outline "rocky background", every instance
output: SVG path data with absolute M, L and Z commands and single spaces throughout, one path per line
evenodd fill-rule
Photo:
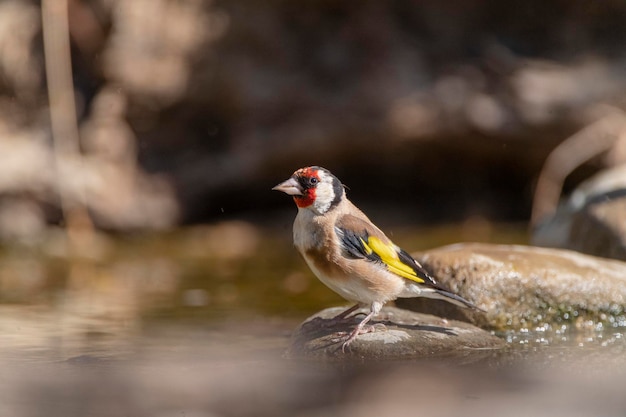
M 80 162 L 61 169 L 52 139 L 41 7 L 39 1 L 5 0 L 0 6 L 0 236 L 7 239 L 36 237 L 47 225 L 65 221 L 60 189 L 81 197 L 96 228 L 124 231 L 170 228 L 180 224 L 237 217 L 284 206 L 285 202 L 268 189 L 303 164 L 324 164 L 350 186 L 353 197 L 365 205 L 389 201 L 389 208 L 408 211 L 407 221 L 460 221 L 472 216 L 497 220 L 527 220 L 530 216 L 532 195 L 540 170 L 550 151 L 572 134 L 610 116 L 620 119 L 608 129 L 597 131 L 555 164 L 567 178 L 566 190 L 605 164 L 619 164 L 619 152 L 611 159 L 596 158 L 619 142 L 626 79 L 623 70 L 626 27 L 626 4 L 527 0 L 519 3 L 468 1 L 422 2 L 409 1 L 352 3 L 328 1 L 285 2 L 174 0 L 69 0 L 69 27 Z M 599 149 L 585 150 L 596 141 L 604 143 Z

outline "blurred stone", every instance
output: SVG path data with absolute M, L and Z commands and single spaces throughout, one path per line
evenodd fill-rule
M 547 61 L 529 60 L 516 71 L 511 80 L 511 87 L 515 92 L 519 100 L 520 115 L 528 122 L 534 124 L 547 123 L 554 120 L 555 116 L 562 115 L 585 107 L 589 104 L 608 94 L 616 88 L 624 89 L 624 80 L 612 71 L 608 62 L 601 59 L 593 58 L 568 65 Z
M 86 195 L 85 203 L 90 207 L 95 223 L 100 227 L 117 230 L 150 229 L 161 229 L 171 227 L 178 219 L 178 207 L 172 186 L 165 176 L 148 175 L 140 168 L 137 160 L 136 137 L 126 121 L 127 97 L 114 86 L 105 86 L 95 98 L 89 118 L 81 125 L 81 140 L 85 153 L 80 165 L 75 167 L 64 179 L 73 185 L 72 190 L 82 190 Z
M 137 164 L 136 139 L 124 118 L 124 97 L 105 87 L 90 117 L 82 126 L 81 133 L 86 153 L 80 158 L 59 155 L 55 156 L 44 129 L 22 129 L 14 126 L 0 115 L 0 194 L 6 201 L 0 217 L 0 235 L 4 229 L 6 236 L 28 235 L 28 240 L 43 231 L 46 223 L 60 220 L 52 214 L 60 211 L 59 189 L 63 186 L 65 192 L 64 198 L 74 201 L 80 201 L 86 205 L 97 227 L 116 230 L 160 229 L 172 226 L 178 219 L 178 207 L 170 181 L 164 176 L 146 174 Z M 30 208 L 22 210 L 7 209 L 9 202 L 19 201 L 23 204 L 28 204 Z M 22 195 L 19 199 L 13 195 Z
M 393 135 L 401 139 L 409 139 L 417 137 L 424 137 L 430 134 L 436 133 L 436 126 L 438 118 L 438 111 L 433 104 L 422 101 L 419 96 L 410 96 L 398 99 L 393 102 L 389 108 L 387 116 L 389 128 Z
M 90 117 L 81 126 L 81 147 L 86 155 L 96 155 L 109 161 L 127 165 L 135 164 L 137 149 L 134 133 L 125 119 L 127 111 L 127 96 L 113 85 L 107 85 L 101 89 L 95 97 L 91 107 Z
M 478 128 L 485 131 L 496 131 L 501 129 L 506 120 L 506 113 L 499 102 L 489 95 L 480 93 L 473 96 L 466 107 L 467 116 L 469 121 Z
M 38 242 L 46 228 L 46 223 L 45 214 L 38 203 L 27 199 L 11 198 L 5 198 L 0 203 L 0 239 L 8 243 L 17 242 L 28 244 L 34 244 Z
M 598 256 L 626 260 L 626 165 L 621 165 L 610 169 L 603 171 L 579 186 L 566 201 L 559 206 L 555 214 L 538 226 L 533 232 L 533 243 L 542 246 L 548 246 L 566 248 Z
M 103 58 L 104 68 L 107 77 L 125 87 L 130 93 L 158 100 L 152 104 L 172 103 L 179 100 L 187 88 L 191 70 L 191 57 L 196 54 L 204 43 L 220 36 L 227 26 L 228 21 L 220 15 L 210 15 L 202 1 L 181 2 L 168 0 L 135 0 L 131 1 L 116 1 L 112 11 L 115 23 Z
M 350 323 L 333 323 L 329 321 L 346 308 L 335 307 L 324 310 L 305 321 L 294 333 L 287 356 L 326 359 L 380 359 L 391 360 L 443 356 L 455 358 L 471 362 L 483 359 L 505 344 L 502 340 L 485 331 L 467 323 L 417 313 L 392 307 L 386 307 L 371 322 L 377 329 L 373 332 L 361 335 L 342 352 L 343 337 L 337 342 L 337 332 L 350 332 L 363 316 L 359 315 Z
M 579 327 L 593 326 L 601 322 L 608 326 L 626 326 L 626 263 L 594 257 L 566 250 L 533 247 L 470 243 L 447 246 L 429 251 L 416 257 L 438 280 L 455 292 L 484 309 L 485 313 L 459 308 L 443 301 L 420 299 L 398 299 L 397 305 L 440 316 L 467 320 L 482 327 L 500 330 L 531 328 L 561 324 L 572 324 Z
M 19 130 L 14 128 L 1 131 L 0 138 L 0 193 L 22 193 L 43 194 L 53 183 L 51 176 L 53 170 L 51 149 L 47 146 L 45 132 L 36 130 Z
M 42 66 L 41 61 L 37 55 L 36 44 L 39 40 L 41 28 L 41 13 L 35 4 L 18 0 L 0 1 L 0 75 L 0 87 L 4 84 L 11 89 L 13 95 L 19 99 L 29 101 L 36 97 L 41 86 Z

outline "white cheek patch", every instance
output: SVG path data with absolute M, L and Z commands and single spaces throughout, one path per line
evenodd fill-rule
M 327 212 L 334 198 L 334 192 L 331 185 L 324 183 L 320 183 L 317 187 L 316 192 L 315 208 L 321 215 Z
M 333 187 L 332 181 L 332 177 L 326 175 L 320 171 L 318 175 L 319 175 L 320 181 L 316 188 L 316 197 L 314 205 L 315 210 L 320 214 L 324 214 L 329 210 L 332 203 L 335 197 L 335 193 Z

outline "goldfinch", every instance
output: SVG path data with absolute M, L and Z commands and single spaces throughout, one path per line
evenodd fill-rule
M 339 315 L 335 319 L 344 319 L 352 312 L 361 306 L 369 306 L 369 312 L 343 342 L 342 351 L 361 334 L 373 331 L 373 326 L 366 326 L 371 319 L 379 313 L 385 303 L 398 298 L 425 297 L 444 300 L 463 307 L 478 309 L 473 304 L 442 286 L 414 259 L 405 251 L 396 245 L 360 210 L 346 197 L 343 184 L 327 169 L 317 166 L 300 168 L 288 179 L 272 188 L 292 196 L 298 208 L 293 227 L 294 244 L 312 271 L 324 284 L 347 300 L 355 302 L 354 306 Z

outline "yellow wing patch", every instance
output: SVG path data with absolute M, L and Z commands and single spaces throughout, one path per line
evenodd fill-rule
M 395 247 L 392 243 L 386 244 L 378 238 L 370 235 L 366 243 L 361 237 L 362 245 L 369 256 L 373 253 L 377 255 L 391 272 L 403 277 L 419 283 L 424 283 L 423 279 L 417 276 L 415 269 L 401 261 Z

